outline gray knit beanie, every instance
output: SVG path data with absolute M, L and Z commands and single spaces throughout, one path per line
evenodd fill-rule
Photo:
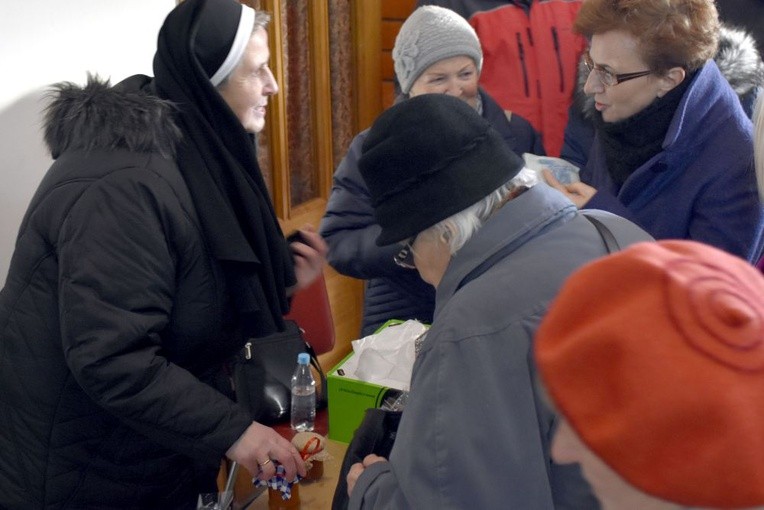
M 392 54 L 395 72 L 403 93 L 408 94 L 414 82 L 432 64 L 447 58 L 464 55 L 474 59 L 479 74 L 482 64 L 483 56 L 479 40 L 475 31 L 464 18 L 452 10 L 437 6 L 428 5 L 417 8 L 403 24 L 396 38 Z

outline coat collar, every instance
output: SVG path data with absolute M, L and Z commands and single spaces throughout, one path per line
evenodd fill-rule
M 63 153 L 69 151 L 91 151 L 121 149 L 141 153 L 157 153 L 171 158 L 182 135 L 172 119 L 175 109 L 172 103 L 158 98 L 151 93 L 151 78 L 137 74 L 112 87 L 108 80 L 102 80 L 95 76 L 89 76 L 86 85 L 81 87 L 72 83 L 60 83 L 52 86 L 51 101 L 46 109 L 45 122 L 45 141 L 52 156 L 55 160 Z
M 567 198 L 541 181 L 521 195 L 508 202 L 491 216 L 488 220 L 458 252 L 453 256 L 436 292 L 436 305 L 434 317 L 437 318 L 438 313 L 458 290 L 472 277 L 488 269 L 537 236 L 549 226 L 562 218 L 575 216 L 577 208 Z
M 701 142 L 707 137 L 706 133 L 713 133 L 717 125 L 726 121 L 730 109 L 738 111 L 740 117 L 746 117 L 744 113 L 738 99 L 720 72 L 718 66 L 713 60 L 709 60 L 699 70 L 684 95 L 675 113 L 663 143 L 663 149 L 670 150 L 679 143 L 682 147 L 693 147 L 692 139 Z
M 617 192 L 611 180 L 606 175 L 607 184 L 599 184 L 618 196 L 621 202 L 637 209 L 641 207 L 640 200 L 652 200 L 657 190 L 664 186 L 666 181 L 683 172 L 688 164 L 695 160 L 694 154 L 707 142 L 708 137 L 716 135 L 718 125 L 729 122 L 730 112 L 742 123 L 750 123 L 738 99 L 721 74 L 715 62 L 710 60 L 698 70 L 675 112 L 662 145 L 663 150 L 645 163 L 631 174 L 622 187 Z

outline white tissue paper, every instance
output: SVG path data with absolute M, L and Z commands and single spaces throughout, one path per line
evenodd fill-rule
M 354 353 L 343 365 L 345 376 L 373 384 L 408 391 L 415 357 L 415 340 L 427 330 L 427 326 L 415 320 L 410 320 L 399 324 L 389 326 L 379 332 L 351 342 Z

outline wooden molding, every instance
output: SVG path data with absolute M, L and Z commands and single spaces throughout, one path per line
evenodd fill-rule
M 278 217 L 283 218 L 288 215 L 289 207 L 289 183 L 288 179 L 289 171 L 288 143 L 287 108 L 287 96 L 283 90 L 286 75 L 284 58 L 285 54 L 283 42 L 281 0 L 261 0 L 262 9 L 267 11 L 272 15 L 272 20 L 268 27 L 270 55 L 270 66 L 275 78 L 281 89 L 279 93 L 269 99 L 269 103 L 266 129 L 267 133 L 271 167 L 273 200 L 274 207 Z
M 382 97 L 380 87 L 381 81 L 381 67 L 380 63 L 381 45 L 381 0 L 352 0 L 354 26 L 353 41 L 356 65 L 355 81 L 357 122 L 356 131 L 360 131 L 369 127 L 382 110 Z
M 310 4 L 310 33 L 312 68 L 311 72 L 313 116 L 312 122 L 316 173 L 318 180 L 318 191 L 321 198 L 328 199 L 331 188 L 331 178 L 334 168 L 333 156 L 332 117 L 332 98 L 330 64 L 329 21 L 328 2 L 312 0 Z
M 416 0 L 386 0 L 383 7 L 382 14 L 382 18 L 404 20 L 416 9 Z
M 270 101 L 267 131 L 273 178 L 273 200 L 277 215 L 288 223 L 298 212 L 292 209 L 289 156 L 289 130 L 311 129 L 313 133 L 312 162 L 317 182 L 317 198 L 325 204 L 330 192 L 333 169 L 331 90 L 328 5 L 325 1 L 310 0 L 309 5 L 309 20 L 310 68 L 304 71 L 310 73 L 311 89 L 309 98 L 288 98 L 285 66 L 287 57 L 284 44 L 286 34 L 282 33 L 283 21 L 282 14 L 287 0 L 262 0 L 263 9 L 271 13 L 272 21 L 269 27 L 269 41 L 271 52 L 271 67 L 281 90 Z M 300 119 L 301 126 L 288 126 L 287 100 L 296 101 L 311 101 L 311 119 Z

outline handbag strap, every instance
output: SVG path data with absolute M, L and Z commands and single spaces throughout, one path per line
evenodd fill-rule
M 601 221 L 593 216 L 581 211 L 582 215 L 595 227 L 602 239 L 608 253 L 620 251 L 621 247 L 611 230 Z M 458 290 L 471 281 L 481 275 L 493 264 L 488 261 L 504 257 L 506 253 L 515 249 L 515 245 L 511 243 L 497 252 L 487 261 L 481 264 L 466 276 L 462 280 L 457 287 Z
M 304 339 L 304 330 L 300 328 L 305 346 L 305 350 L 309 355 L 311 364 L 319 375 L 321 387 L 320 394 L 317 394 L 317 407 L 320 408 L 326 407 L 328 400 L 327 378 L 320 364 L 316 353 L 313 347 Z
M 608 253 L 619 252 L 621 248 L 617 240 L 609 228 L 600 220 L 588 214 L 582 212 L 582 214 L 596 229 L 602 239 Z

